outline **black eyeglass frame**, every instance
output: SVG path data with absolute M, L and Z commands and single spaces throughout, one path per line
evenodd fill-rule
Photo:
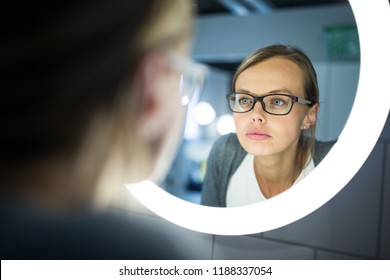
M 245 92 L 234 92 L 226 95 L 227 103 L 228 101 L 228 106 L 231 111 L 235 113 L 246 113 L 252 110 L 257 102 L 258 101 L 260 101 L 260 103 L 264 111 L 268 113 L 268 114 L 280 116 L 286 115 L 290 113 L 294 104 L 295 103 L 299 103 L 305 105 L 310 105 L 314 104 L 313 102 L 300 97 L 295 96 L 281 92 L 282 93 L 274 93 L 268 94 L 261 96 L 256 96 L 252 94 Z M 269 112 L 267 110 L 264 102 L 263 99 L 270 96 L 285 96 L 291 99 L 292 103 L 290 109 L 285 113 L 281 114 L 277 114 Z M 243 111 L 236 111 L 231 108 L 230 104 L 229 97 L 234 96 L 237 94 L 243 94 L 248 95 L 252 97 L 254 101 L 252 106 L 249 110 Z

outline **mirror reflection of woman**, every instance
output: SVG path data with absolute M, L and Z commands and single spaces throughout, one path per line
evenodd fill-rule
M 206 175 L 203 183 L 202 204 L 210 206 L 227 207 L 242 206 L 262 201 L 273 197 L 285 191 L 301 180 L 314 169 L 331 148 L 334 142 L 320 142 L 315 140 L 315 131 L 319 105 L 319 94 L 316 73 L 312 64 L 307 56 L 299 49 L 282 45 L 272 45 L 256 51 L 247 57 L 239 66 L 233 78 L 233 92 L 226 96 L 234 118 L 236 133 L 223 136 L 215 143 L 208 160 Z

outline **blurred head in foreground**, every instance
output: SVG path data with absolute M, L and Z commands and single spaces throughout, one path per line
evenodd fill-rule
M 21 3 L 4 5 L 1 29 L 2 34 L 0 76 L 0 179 L 2 192 L 30 199 L 50 209 L 82 208 L 109 203 L 110 195 L 125 184 L 151 178 L 160 180 L 168 167 L 180 136 L 184 111 L 183 103 L 189 100 L 193 88 L 186 86 L 195 80 L 195 84 L 201 80 L 202 72 L 188 59 L 192 22 L 192 6 L 190 1 L 172 0 L 129 1 L 111 0 L 107 1 L 65 1 L 52 4 L 26 1 L 21 9 Z

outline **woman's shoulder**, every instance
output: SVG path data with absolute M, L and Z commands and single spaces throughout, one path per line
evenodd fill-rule
M 217 144 L 225 144 L 240 145 L 237 137 L 236 133 L 231 133 L 220 136 L 217 140 L 216 140 L 214 145 Z
M 338 140 L 325 141 L 321 141 L 317 140 L 316 139 L 315 144 L 314 161 L 315 165 L 318 165 L 331 149 L 337 141 Z
M 222 136 L 217 139 L 214 143 L 211 151 L 209 155 L 209 160 L 218 163 L 230 164 L 231 163 L 241 162 L 247 153 L 242 147 L 235 133 L 231 133 Z
M 213 150 L 219 151 L 223 151 L 224 154 L 230 154 L 234 155 L 241 154 L 245 153 L 245 151 L 240 144 L 236 134 L 235 133 L 231 133 L 229 134 L 223 135 L 216 140 L 213 145 Z

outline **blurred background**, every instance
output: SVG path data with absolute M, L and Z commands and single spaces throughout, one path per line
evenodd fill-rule
M 208 66 L 209 74 L 202 94 L 188 105 L 187 119 L 182 144 L 170 171 L 163 184 L 166 191 L 185 200 L 200 204 L 201 187 L 208 155 L 215 140 L 223 134 L 234 132 L 232 115 L 228 108 L 225 95 L 231 91 L 231 80 L 235 70 L 241 61 L 254 50 L 271 44 L 280 43 L 298 47 L 306 53 L 312 61 L 317 72 L 320 91 L 320 107 L 316 136 L 318 140 L 330 140 L 337 139 L 346 122 L 353 104 L 359 77 L 360 55 L 358 33 L 352 10 L 347 0 L 196 0 L 198 10 L 193 48 L 193 59 Z

